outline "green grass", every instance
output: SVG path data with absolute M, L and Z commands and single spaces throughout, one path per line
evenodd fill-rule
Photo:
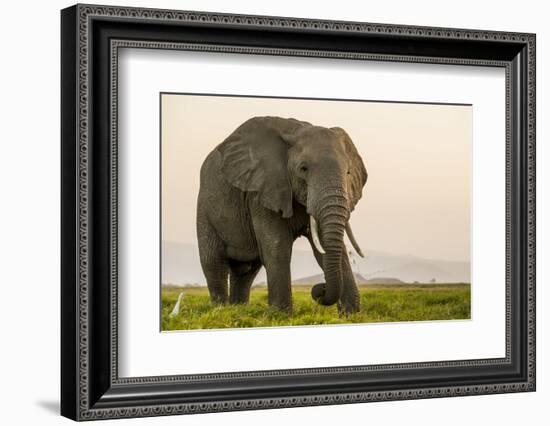
M 162 286 L 162 331 L 179 330 L 281 326 L 361 323 L 465 319 L 470 319 L 470 284 L 408 284 L 406 285 L 370 285 L 360 286 L 361 308 L 360 312 L 344 317 L 338 314 L 336 306 L 325 307 L 317 304 L 310 296 L 310 286 L 294 286 L 293 291 L 293 313 L 289 315 L 269 307 L 267 301 L 267 288 L 257 287 L 252 289 L 249 305 L 214 305 L 210 302 L 208 290 L 203 287 L 186 287 Z M 169 315 L 176 303 L 178 296 L 183 291 L 184 295 L 178 316 L 171 318 Z

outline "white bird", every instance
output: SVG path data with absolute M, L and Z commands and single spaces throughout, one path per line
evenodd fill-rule
M 181 302 L 182 298 L 183 299 L 184 294 L 185 293 L 181 292 L 178 297 L 177 303 L 172 311 L 168 316 L 172 318 L 178 315 L 179 313 Z

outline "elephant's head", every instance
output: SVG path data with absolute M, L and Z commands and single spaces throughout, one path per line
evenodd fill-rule
M 229 182 L 242 190 L 257 192 L 261 203 L 267 208 L 279 213 L 285 218 L 293 216 L 293 200 L 305 206 L 310 218 L 310 233 L 316 248 L 323 256 L 326 284 L 317 284 L 312 290 L 312 296 L 319 304 L 334 305 L 340 298 L 343 286 L 341 269 L 342 257 L 345 253 L 343 240 L 345 231 L 357 252 L 363 256 L 349 225 L 350 214 L 361 197 L 363 187 L 367 180 L 367 173 L 361 158 L 347 133 L 341 127 L 326 128 L 295 120 L 275 117 L 256 117 L 243 124 L 217 148 L 222 155 L 222 171 Z

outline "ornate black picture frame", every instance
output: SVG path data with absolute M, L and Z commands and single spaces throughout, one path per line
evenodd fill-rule
M 528 391 L 535 391 L 535 34 L 268 17 L 85 5 L 77 5 L 61 11 L 62 88 L 61 151 L 62 228 L 61 337 L 61 415 L 77 420 L 148 416 L 332 404 Z M 507 186 L 506 239 L 506 354 L 505 358 L 364 366 L 327 366 L 323 368 L 175 376 L 123 378 L 118 377 L 117 329 L 117 53 L 119 48 L 176 49 L 270 55 L 292 55 L 309 57 L 503 67 L 506 72 L 506 176 Z

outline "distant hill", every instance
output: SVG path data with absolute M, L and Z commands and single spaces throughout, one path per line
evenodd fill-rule
M 357 283 L 412 283 L 416 281 L 422 283 L 430 282 L 433 278 L 438 283 L 470 282 L 470 263 L 419 258 L 412 256 L 396 255 L 370 250 L 365 250 L 366 258 L 361 258 L 354 254 L 350 256 L 352 267 L 355 272 Z M 197 245 L 167 241 L 163 241 L 161 249 L 162 275 L 162 283 L 182 285 L 186 284 L 207 285 L 199 261 L 198 249 Z M 295 284 L 324 282 L 322 271 L 310 250 L 295 249 L 292 256 L 291 269 Z M 266 277 L 263 267 L 256 278 L 255 283 L 266 283 Z
M 367 279 L 360 274 L 354 272 L 355 282 L 358 284 L 405 284 L 400 279 L 387 277 L 382 277 Z M 325 281 L 325 278 L 323 274 L 318 274 L 307 277 L 297 279 L 292 281 L 292 285 L 308 285 L 320 283 Z
M 372 278 L 368 280 L 366 280 L 365 284 L 382 284 L 386 285 L 393 284 L 404 284 L 406 283 L 396 278 L 384 277 L 380 277 L 376 278 Z M 358 281 L 358 285 L 363 283 Z
M 353 273 L 357 284 L 404 284 L 404 282 L 400 280 L 395 278 L 383 277 L 367 279 L 358 273 Z M 323 274 L 316 274 L 316 275 L 300 278 L 292 281 L 292 285 L 309 285 L 318 283 L 326 281 Z
M 318 283 L 325 282 L 324 274 L 320 273 L 322 274 L 318 274 L 297 279 L 292 280 L 292 284 L 295 285 L 310 285 Z M 364 281 L 366 281 L 365 280 L 361 275 L 354 273 L 357 282 Z

